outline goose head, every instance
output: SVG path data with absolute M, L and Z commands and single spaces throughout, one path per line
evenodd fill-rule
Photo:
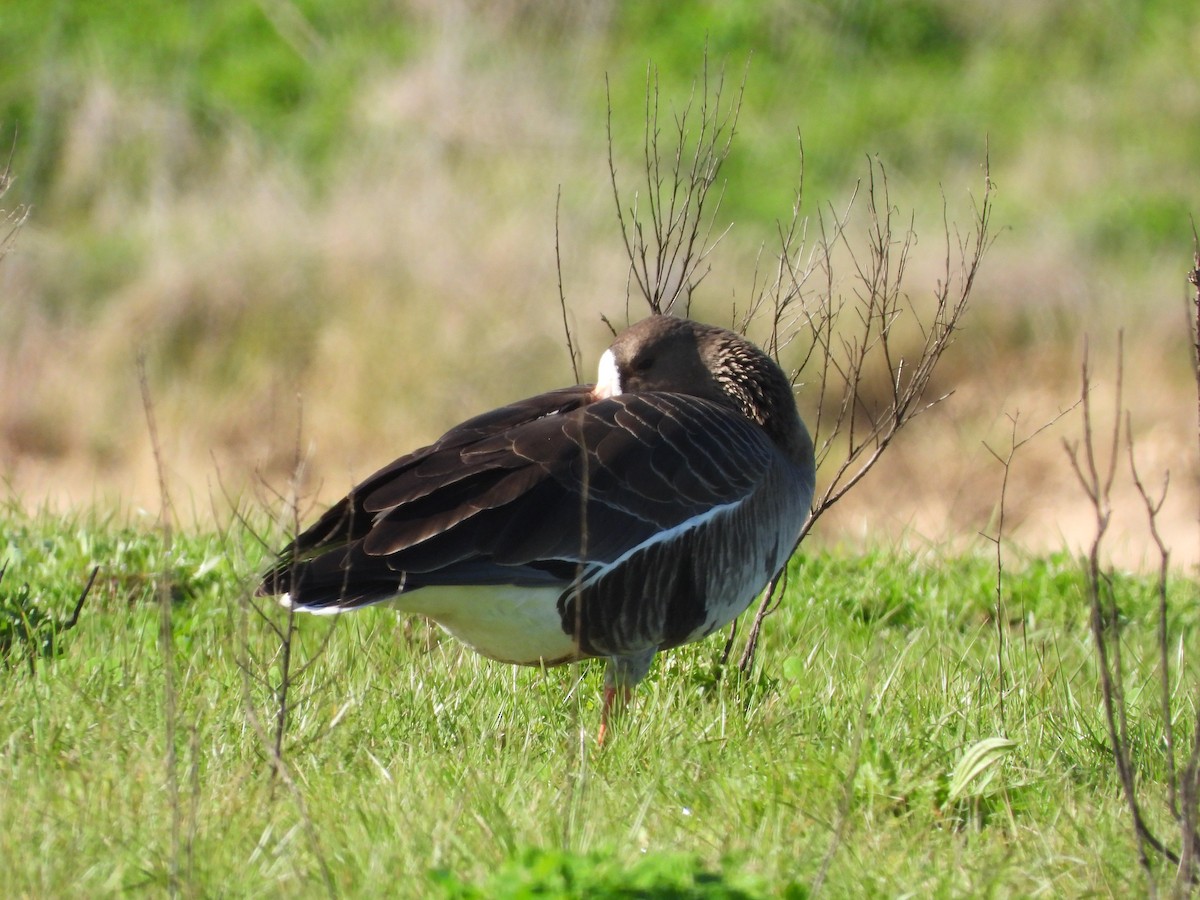
M 797 410 L 790 381 L 776 362 L 744 336 L 724 328 L 659 314 L 643 320 L 622 331 L 600 358 L 597 383 L 591 395 L 595 401 L 624 393 L 659 391 L 692 395 L 733 408 L 764 429 L 782 451 L 800 465 L 811 468 L 813 452 L 811 440 Z

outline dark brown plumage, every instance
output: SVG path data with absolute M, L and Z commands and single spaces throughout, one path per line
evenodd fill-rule
M 672 317 L 650 317 L 622 332 L 601 359 L 599 383 L 551 391 L 478 416 L 452 429 L 434 444 L 402 457 L 364 481 L 289 545 L 263 579 L 260 594 L 281 594 L 293 609 L 331 613 L 387 601 L 405 611 L 425 614 L 484 655 L 517 664 L 551 665 L 589 657 L 608 656 L 604 721 L 619 689 L 625 693 L 645 675 L 656 652 L 704 637 L 739 615 L 789 556 L 809 511 L 814 487 L 813 446 L 796 410 L 789 382 L 774 362 L 743 337 L 726 330 Z

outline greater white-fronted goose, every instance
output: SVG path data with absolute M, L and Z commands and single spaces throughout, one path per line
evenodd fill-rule
M 775 362 L 745 338 L 731 331 L 673 317 L 654 315 L 621 332 L 600 360 L 598 382 L 551 391 L 469 419 L 431 445 L 402 457 L 363 481 L 283 550 L 258 589 L 295 609 L 327 614 L 383 602 L 427 616 L 482 655 L 513 664 L 551 666 L 591 657 L 608 657 L 600 739 L 619 691 L 624 700 L 647 672 L 656 652 L 703 638 L 736 618 L 787 561 L 810 509 L 815 477 L 812 441 L 798 414 L 789 382 Z

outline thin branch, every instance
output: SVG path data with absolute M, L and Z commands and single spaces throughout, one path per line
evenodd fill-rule
M 761 608 L 768 611 L 764 615 L 755 617 L 752 623 L 743 652 L 738 663 L 739 670 L 744 674 L 748 674 L 752 668 L 755 657 L 755 650 L 765 615 L 777 608 L 782 599 L 787 579 L 787 570 L 786 566 L 773 576 L 764 591 Z M 731 626 L 730 640 L 732 642 L 736 621 Z M 727 645 L 725 652 L 727 655 L 730 649 Z
M 1004 563 L 1003 550 L 1004 546 L 1008 489 L 1013 463 L 1018 451 L 1031 441 L 1078 407 L 1078 401 L 1021 438 L 1017 437 L 1020 411 L 1008 416 L 1011 425 L 1008 450 L 1003 456 L 985 441 L 983 447 L 1000 463 L 1003 472 L 998 502 L 996 530 L 994 535 L 983 534 L 984 538 L 994 544 L 996 577 L 995 584 L 995 613 L 997 640 L 996 660 L 999 684 L 998 699 L 999 713 L 1004 735 L 1007 736 L 1007 723 L 1005 705 L 1007 691 L 1004 658 L 1007 616 L 1004 601 Z M 1021 622 L 1027 620 L 1022 599 Z
M 1179 784 L 1179 794 L 1181 841 L 1181 858 L 1176 880 L 1176 894 L 1181 896 L 1194 891 L 1200 876 L 1200 712 L 1200 685 L 1192 704 L 1195 720 L 1190 753 Z M 1191 315 L 1189 321 L 1194 379 L 1197 395 L 1197 436 L 1200 441 L 1200 241 L 1193 219 L 1193 266 L 1187 277 L 1193 288 Z
M 558 291 L 567 351 L 570 359 L 574 380 L 577 384 L 581 382 L 580 369 L 580 354 L 575 345 L 568 315 L 568 308 L 563 285 L 563 278 L 560 231 L 561 189 L 561 184 L 556 195 L 555 216 L 555 255 Z
M 302 791 L 293 777 L 283 757 L 272 753 L 268 757 L 274 778 L 278 778 L 292 796 L 298 810 L 304 830 L 321 870 L 322 878 L 327 895 L 332 898 L 338 896 L 335 883 L 321 844 L 318 832 L 311 817 Z M 250 677 L 247 666 L 240 666 L 242 674 L 243 705 L 252 728 L 264 747 L 272 747 L 272 740 L 256 709 Z M 250 640 L 248 630 L 249 618 L 244 613 L 241 617 L 241 644 L 248 648 Z M 254 605 L 248 594 L 243 594 L 243 608 Z
M 800 535 L 800 542 L 826 512 L 866 477 L 909 421 L 951 396 L 952 390 L 928 397 L 935 369 L 951 343 L 966 309 L 979 267 L 991 244 L 990 225 L 993 186 L 985 157 L 983 197 L 974 207 L 974 225 L 968 236 L 953 240 L 943 200 L 946 239 L 945 270 L 933 291 L 932 306 L 924 315 L 905 290 L 909 258 L 916 241 L 912 213 L 898 225 L 898 210 L 892 202 L 886 169 L 877 160 L 869 159 L 867 176 L 843 212 L 818 216 L 819 239 L 813 255 L 805 263 L 802 248 L 793 244 L 800 209 L 794 207 L 790 224 L 780 228 L 780 271 L 787 274 L 764 286 L 765 296 L 756 296 L 749 306 L 752 313 L 771 308 L 772 341 L 777 345 L 791 343 L 804 331 L 808 337 L 800 357 L 818 368 L 812 389 L 817 413 L 810 419 L 818 469 L 823 483 Z M 742 663 L 752 660 L 761 622 L 773 607 L 770 594 L 763 595 L 748 635 Z M 856 199 L 866 204 L 865 254 L 847 226 Z M 905 353 L 901 325 L 911 321 L 921 338 L 915 353 Z M 835 271 L 835 254 L 847 257 L 852 277 L 850 289 L 843 288 Z M 872 384 L 887 384 L 883 402 L 873 399 Z M 820 290 L 809 292 L 813 273 L 822 273 Z M 790 322 L 791 333 L 779 334 L 782 322 Z M 754 316 L 743 315 L 742 324 L 747 327 Z M 950 247 L 958 244 L 957 265 Z M 794 371 L 794 385 L 803 367 Z
M 779 246 L 772 275 L 761 288 L 756 264 L 750 301 L 737 324 L 744 333 L 762 311 L 769 319 L 768 351 L 778 358 L 781 349 L 800 338 L 801 365 L 793 370 L 793 386 L 808 362 L 819 365 L 812 434 L 818 468 L 836 459 L 799 537 L 803 539 L 820 517 L 868 475 L 906 423 L 950 396 L 950 390 L 929 398 L 933 374 L 959 326 L 985 253 L 991 245 L 990 224 L 993 186 L 985 153 L 983 198 L 974 207 L 974 225 L 966 237 L 951 232 L 943 198 L 946 239 L 945 272 L 933 292 L 933 308 L 923 315 L 905 290 L 909 259 L 916 242 L 913 213 L 902 221 L 891 199 L 886 168 L 870 158 L 862 197 L 866 205 L 865 253 L 850 238 L 847 227 L 859 188 L 843 212 L 818 217 L 820 236 L 815 251 L 805 254 L 806 223 L 801 214 L 802 175 L 788 223 L 777 227 Z M 642 189 L 626 204 L 617 174 L 611 89 L 608 94 L 607 124 L 609 173 L 618 226 L 629 266 L 627 302 L 635 286 L 652 314 L 667 314 L 681 305 L 686 314 L 692 291 L 707 273 L 706 260 L 725 234 L 715 226 L 723 191 L 712 192 L 731 149 L 744 94 L 745 76 L 735 96 L 726 99 L 723 73 L 710 81 L 707 53 L 701 77 L 668 129 L 661 117 L 658 75 L 652 64 L 647 70 L 642 141 Z M 751 664 L 761 624 L 773 605 L 775 581 L 761 600 L 742 658 L 745 668 Z M 848 291 L 841 290 L 833 259 L 845 253 L 854 282 Z M 900 327 L 911 319 L 920 338 L 913 354 L 906 353 Z M 887 383 L 883 401 L 875 401 L 872 386 Z M 951 246 L 956 242 L 959 253 L 956 270 Z
M 675 114 L 668 145 L 660 119 L 660 97 L 657 72 L 652 65 L 647 69 L 642 147 L 643 190 L 634 194 L 631 204 L 625 205 L 617 172 L 612 124 L 612 100 L 609 92 L 607 116 L 609 173 L 618 224 L 629 265 L 629 282 L 641 295 L 652 314 L 689 313 L 692 293 L 709 271 L 705 262 L 729 229 L 716 230 L 716 220 L 723 198 L 723 188 L 713 195 L 722 165 L 730 153 L 744 91 L 744 79 L 734 99 L 725 100 L 723 73 L 710 85 L 707 56 L 702 74 L 684 107 Z
M 162 536 L 163 570 L 156 581 L 159 610 L 159 646 L 163 661 L 165 744 L 165 769 L 167 796 L 171 814 L 170 847 L 168 882 L 169 893 L 173 898 L 179 894 L 180 835 L 182 822 L 176 741 L 178 699 L 175 678 L 176 657 L 173 636 L 171 574 L 173 535 L 173 510 L 168 490 L 165 466 L 149 384 L 144 353 L 139 353 L 137 360 L 137 376 L 157 473 L 161 505 L 159 524 Z
M 1119 618 L 1111 583 L 1101 566 L 1102 543 L 1111 521 L 1112 511 L 1111 491 L 1115 472 L 1115 461 L 1110 457 L 1106 464 L 1099 461 L 1097 455 L 1097 435 L 1092 414 L 1091 372 L 1085 344 L 1080 393 L 1083 428 L 1081 442 L 1064 443 L 1071 466 L 1092 507 L 1095 519 L 1095 530 L 1086 559 L 1086 582 L 1091 613 L 1090 622 L 1095 646 L 1108 736 L 1130 816 L 1139 862 L 1146 875 L 1149 892 L 1154 893 L 1155 884 L 1147 847 L 1176 864 L 1180 858 L 1152 833 L 1142 816 L 1133 769 L 1126 713 Z M 1116 379 L 1116 406 L 1109 439 L 1112 454 L 1119 452 L 1122 428 L 1123 351 L 1119 340 Z
M 1193 238 L 1194 246 L 1193 267 L 1186 278 L 1193 287 L 1192 312 L 1190 319 L 1192 361 L 1194 378 L 1197 389 L 1197 438 L 1200 443 L 1200 236 L 1197 235 L 1195 223 L 1193 220 Z
M 1126 412 L 1126 441 L 1129 467 L 1133 483 L 1146 511 L 1148 529 L 1159 554 L 1159 568 L 1156 587 L 1158 603 L 1158 638 L 1161 712 L 1163 719 L 1168 800 L 1172 816 L 1178 821 L 1181 817 L 1177 796 L 1176 753 L 1171 707 L 1170 670 L 1168 639 L 1167 591 L 1170 559 L 1170 552 L 1158 528 L 1158 518 L 1166 499 L 1169 486 L 1169 472 L 1165 473 L 1161 490 L 1156 499 L 1152 498 L 1140 476 L 1135 457 L 1131 413 Z

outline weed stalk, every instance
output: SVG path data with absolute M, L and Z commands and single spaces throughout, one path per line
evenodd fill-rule
M 1005 662 L 1007 611 L 1004 598 L 1004 555 L 1007 500 L 1010 477 L 1016 455 L 1025 445 L 1055 424 L 1078 406 L 1078 401 L 1018 440 L 1019 411 L 1008 416 L 1011 426 L 1008 449 L 1002 454 L 985 441 L 984 446 L 988 452 L 1001 466 L 1003 471 L 996 515 L 996 528 L 994 534 L 982 533 L 984 539 L 994 545 L 995 559 L 995 610 L 997 645 L 996 652 L 998 687 L 998 708 L 1002 734 L 1007 737 L 1006 697 L 1008 688 Z M 1023 636 L 1023 648 L 1027 658 L 1028 650 L 1027 641 Z M 1021 621 L 1026 622 L 1025 610 L 1022 608 Z
M 944 273 L 935 286 L 932 309 L 921 312 L 905 292 L 905 271 L 916 238 L 911 215 L 903 227 L 896 222 L 884 166 L 869 159 L 865 193 L 867 220 L 865 252 L 849 239 L 847 227 L 859 190 L 841 213 L 818 217 L 820 239 L 814 252 L 806 250 L 807 222 L 802 215 L 803 173 L 798 181 L 789 221 L 778 226 L 779 240 L 772 276 L 762 281 L 756 266 L 749 305 L 734 322 L 745 334 L 761 314 L 770 318 L 766 350 L 778 359 L 783 348 L 797 342 L 799 362 L 790 375 L 794 387 L 811 363 L 816 369 L 816 414 L 812 421 L 818 470 L 832 470 L 797 541 L 797 545 L 822 515 L 865 477 L 909 421 L 950 395 L 926 398 L 935 368 L 949 346 L 965 312 L 981 261 L 991 244 L 992 183 L 985 154 L 983 198 L 975 207 L 973 228 L 964 235 L 951 226 L 943 203 L 945 234 Z M 608 160 L 617 220 L 629 265 L 629 285 L 640 294 L 651 314 L 689 314 L 692 293 L 709 271 L 707 261 L 726 232 L 715 229 L 723 192 L 718 187 L 721 169 L 730 153 L 743 98 L 744 80 L 732 98 L 726 98 L 723 72 L 710 82 L 707 56 L 700 80 L 666 136 L 660 120 L 660 99 L 655 69 L 648 70 L 642 153 L 643 191 L 635 191 L 630 205 L 624 203 L 615 160 L 611 97 L 608 108 Z M 763 620 L 775 608 L 779 576 L 765 590 L 747 636 L 739 666 L 744 673 L 752 666 Z M 839 287 L 834 259 L 846 252 L 856 285 L 848 298 Z M 915 355 L 904 353 L 901 323 L 911 322 L 918 335 Z M 886 378 L 887 390 L 883 404 L 871 402 L 876 374 Z M 727 662 L 735 626 L 731 626 L 725 658 Z
M 1083 434 L 1080 442 L 1065 444 L 1070 463 L 1095 515 L 1095 529 L 1085 563 L 1091 629 L 1096 651 L 1108 738 L 1127 806 L 1140 864 L 1146 873 L 1148 893 L 1152 896 L 1158 891 L 1149 851 L 1176 865 L 1175 895 L 1184 897 L 1197 887 L 1200 844 L 1197 835 L 1197 762 L 1200 758 L 1200 718 L 1197 723 L 1187 763 L 1181 774 L 1177 764 L 1178 749 L 1172 705 L 1168 594 L 1170 551 L 1159 528 L 1159 517 L 1167 496 L 1169 473 L 1165 474 L 1158 495 L 1151 494 L 1137 466 L 1131 413 L 1123 407 L 1123 339 L 1118 335 L 1115 411 L 1107 448 L 1107 461 L 1100 461 L 1100 439 L 1093 420 L 1091 375 L 1086 344 L 1082 368 L 1081 403 Z M 1133 485 L 1147 514 L 1147 528 L 1160 556 L 1156 585 L 1157 613 L 1157 662 L 1159 669 L 1159 714 L 1162 718 L 1168 811 L 1181 830 L 1178 853 L 1148 827 L 1138 794 L 1129 729 L 1129 709 L 1124 687 L 1125 679 L 1121 640 L 1121 624 L 1113 580 L 1101 561 L 1103 540 L 1113 515 L 1111 495 L 1123 438 Z M 1193 347 L 1200 347 L 1200 246 L 1191 279 L 1197 289 L 1192 330 Z M 1200 399 L 1200 365 L 1195 366 L 1197 394 Z
M 159 574 L 156 587 L 159 610 L 159 626 L 158 643 L 163 665 L 163 690 L 165 737 L 165 778 L 171 820 L 168 868 L 168 889 L 170 896 L 175 897 L 180 894 L 181 805 L 176 742 L 178 707 L 175 649 L 173 637 L 172 597 L 173 510 L 168 489 L 164 460 L 147 373 L 144 353 L 139 353 L 137 360 L 137 376 L 157 473 L 160 498 L 159 528 L 161 533 L 163 569 Z

